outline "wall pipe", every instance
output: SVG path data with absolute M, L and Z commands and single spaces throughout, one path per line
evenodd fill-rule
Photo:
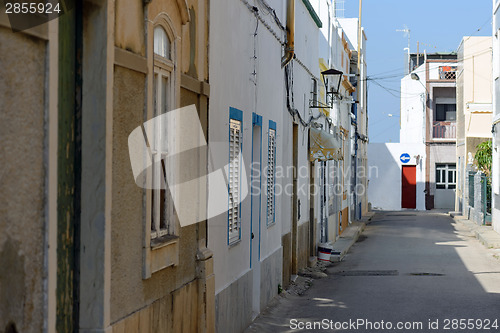
M 282 59 L 281 64 L 282 68 L 286 66 L 294 57 L 294 47 L 295 25 L 295 0 L 287 0 L 287 22 L 286 26 L 287 34 L 287 39 L 285 49 L 285 54 Z

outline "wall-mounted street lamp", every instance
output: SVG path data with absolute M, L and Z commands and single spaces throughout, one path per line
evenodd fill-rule
M 343 76 L 343 72 L 335 69 L 329 69 L 321 72 L 322 79 L 325 87 L 327 89 L 325 99 L 325 103 L 320 103 L 322 102 L 316 103 L 319 105 L 312 105 L 311 108 L 333 108 L 333 103 L 335 99 L 342 99 L 339 93 L 340 85 Z M 331 81 L 331 88 L 328 92 L 328 86 Z

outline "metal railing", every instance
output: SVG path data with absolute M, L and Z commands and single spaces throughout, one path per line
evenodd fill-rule
M 438 139 L 456 139 L 456 122 L 448 121 L 434 121 L 433 124 L 433 138 Z
M 481 198 L 481 202 L 483 210 L 483 224 L 486 224 L 491 223 L 491 202 L 492 198 L 491 183 L 491 177 L 487 177 L 486 175 L 482 174 L 481 177 L 481 189 L 482 193 Z

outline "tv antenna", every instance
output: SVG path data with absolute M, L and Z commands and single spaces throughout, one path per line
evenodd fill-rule
M 404 32 L 404 37 L 407 37 L 408 39 L 408 49 L 410 49 L 410 30 L 406 25 L 405 23 L 404 28 L 405 29 L 398 29 L 395 31 L 400 32 Z
M 399 29 L 395 30 L 398 32 L 402 32 L 404 33 L 404 37 L 407 37 L 408 39 L 408 45 L 405 49 L 407 52 L 407 58 L 408 56 L 406 63 L 407 72 L 409 73 L 410 71 L 410 28 L 409 30 L 406 24 L 404 25 L 404 29 Z

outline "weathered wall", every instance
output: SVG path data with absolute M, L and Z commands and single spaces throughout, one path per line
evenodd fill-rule
M 113 128 L 113 185 L 112 236 L 115 241 L 112 242 L 111 301 L 111 322 L 115 323 L 126 317 L 134 322 L 125 325 L 135 325 L 134 316 L 130 319 L 129 315 L 141 309 L 152 312 L 155 317 L 159 314 L 150 308 L 152 303 L 169 297 L 170 293 L 183 293 L 184 285 L 194 280 L 197 284 L 196 273 L 197 262 L 195 255 L 198 249 L 196 239 L 200 225 L 192 225 L 179 229 L 179 246 L 180 260 L 178 266 L 166 268 L 152 275 L 150 279 L 143 279 L 143 254 L 142 250 L 144 238 L 143 213 L 143 191 L 135 184 L 130 166 L 128 151 L 128 136 L 133 129 L 141 124 L 143 117 L 143 97 L 144 75 L 133 71 L 115 66 L 115 86 Z M 187 317 L 198 318 L 193 311 L 188 317 L 185 312 L 179 312 L 174 318 L 173 323 L 170 318 L 166 323 L 170 325 L 179 325 L 185 322 Z M 186 304 L 197 304 L 198 299 L 197 295 L 185 296 L 190 299 Z M 162 320 L 158 319 L 159 323 L 151 325 L 163 325 Z M 161 306 L 161 311 L 169 310 Z
M 144 87 L 145 75 L 119 66 L 115 66 L 114 78 L 115 82 L 114 90 L 113 131 L 113 159 L 112 230 L 112 240 L 111 283 L 111 323 L 145 305 L 137 303 L 137 291 L 143 288 L 138 288 L 142 283 L 142 269 L 143 219 L 143 190 L 135 184 L 132 174 L 128 149 L 128 135 L 143 122 L 144 97 Z
M 291 234 L 290 232 L 282 236 L 283 259 L 282 270 L 282 274 L 283 288 L 287 288 L 290 283 L 290 279 L 292 272 L 291 253 L 292 255 Z
M 2 161 L 0 201 L 0 265 L 4 273 L 0 275 L 0 331 L 6 330 L 9 322 L 13 322 L 19 332 L 41 332 L 43 327 L 44 301 L 43 289 L 44 271 L 44 210 L 45 186 L 44 146 L 45 134 L 44 129 L 46 54 L 46 43 L 39 39 L 20 33 L 14 33 L 6 28 L 0 27 L 0 111 L 0 160 Z
M 297 255 L 298 263 L 298 269 L 307 267 L 310 254 L 310 232 L 309 227 L 310 229 L 310 222 L 304 222 L 303 224 L 299 225 L 298 230 L 298 243 L 297 247 L 298 251 Z
M 116 17 L 115 24 L 115 46 L 141 55 L 145 57 L 145 46 L 144 23 L 144 2 L 137 0 L 117 0 L 115 3 L 115 13 Z
M 278 294 L 278 285 L 282 285 L 282 267 L 283 253 L 282 248 L 280 248 L 266 258 L 262 260 L 261 269 L 261 276 L 260 280 L 264 282 L 261 283 L 260 298 L 260 308 L 265 309 L 267 305 L 272 298 Z
M 156 299 L 150 304 L 144 308 L 140 309 L 124 319 L 119 321 L 113 325 L 113 333 L 134 332 L 146 333 L 167 332 L 196 332 L 199 328 L 199 316 L 197 316 L 200 310 L 198 307 L 199 303 L 199 284 L 197 279 L 176 291 L 161 298 Z
M 113 169 L 112 240 L 111 303 L 111 322 L 113 323 L 140 309 L 145 307 L 157 300 L 166 297 L 171 292 L 196 279 L 197 225 L 181 228 L 179 232 L 179 248 L 180 258 L 178 266 L 166 268 L 152 275 L 150 279 L 143 279 L 142 271 L 143 267 L 143 254 L 142 250 L 144 238 L 143 213 L 143 190 L 135 184 L 130 165 L 128 146 L 128 135 L 143 122 L 144 90 L 144 75 L 115 65 L 115 78 L 113 124 Z
M 252 319 L 252 272 L 250 270 L 221 291 L 215 296 L 216 318 L 216 332 L 242 332 L 250 323 Z

